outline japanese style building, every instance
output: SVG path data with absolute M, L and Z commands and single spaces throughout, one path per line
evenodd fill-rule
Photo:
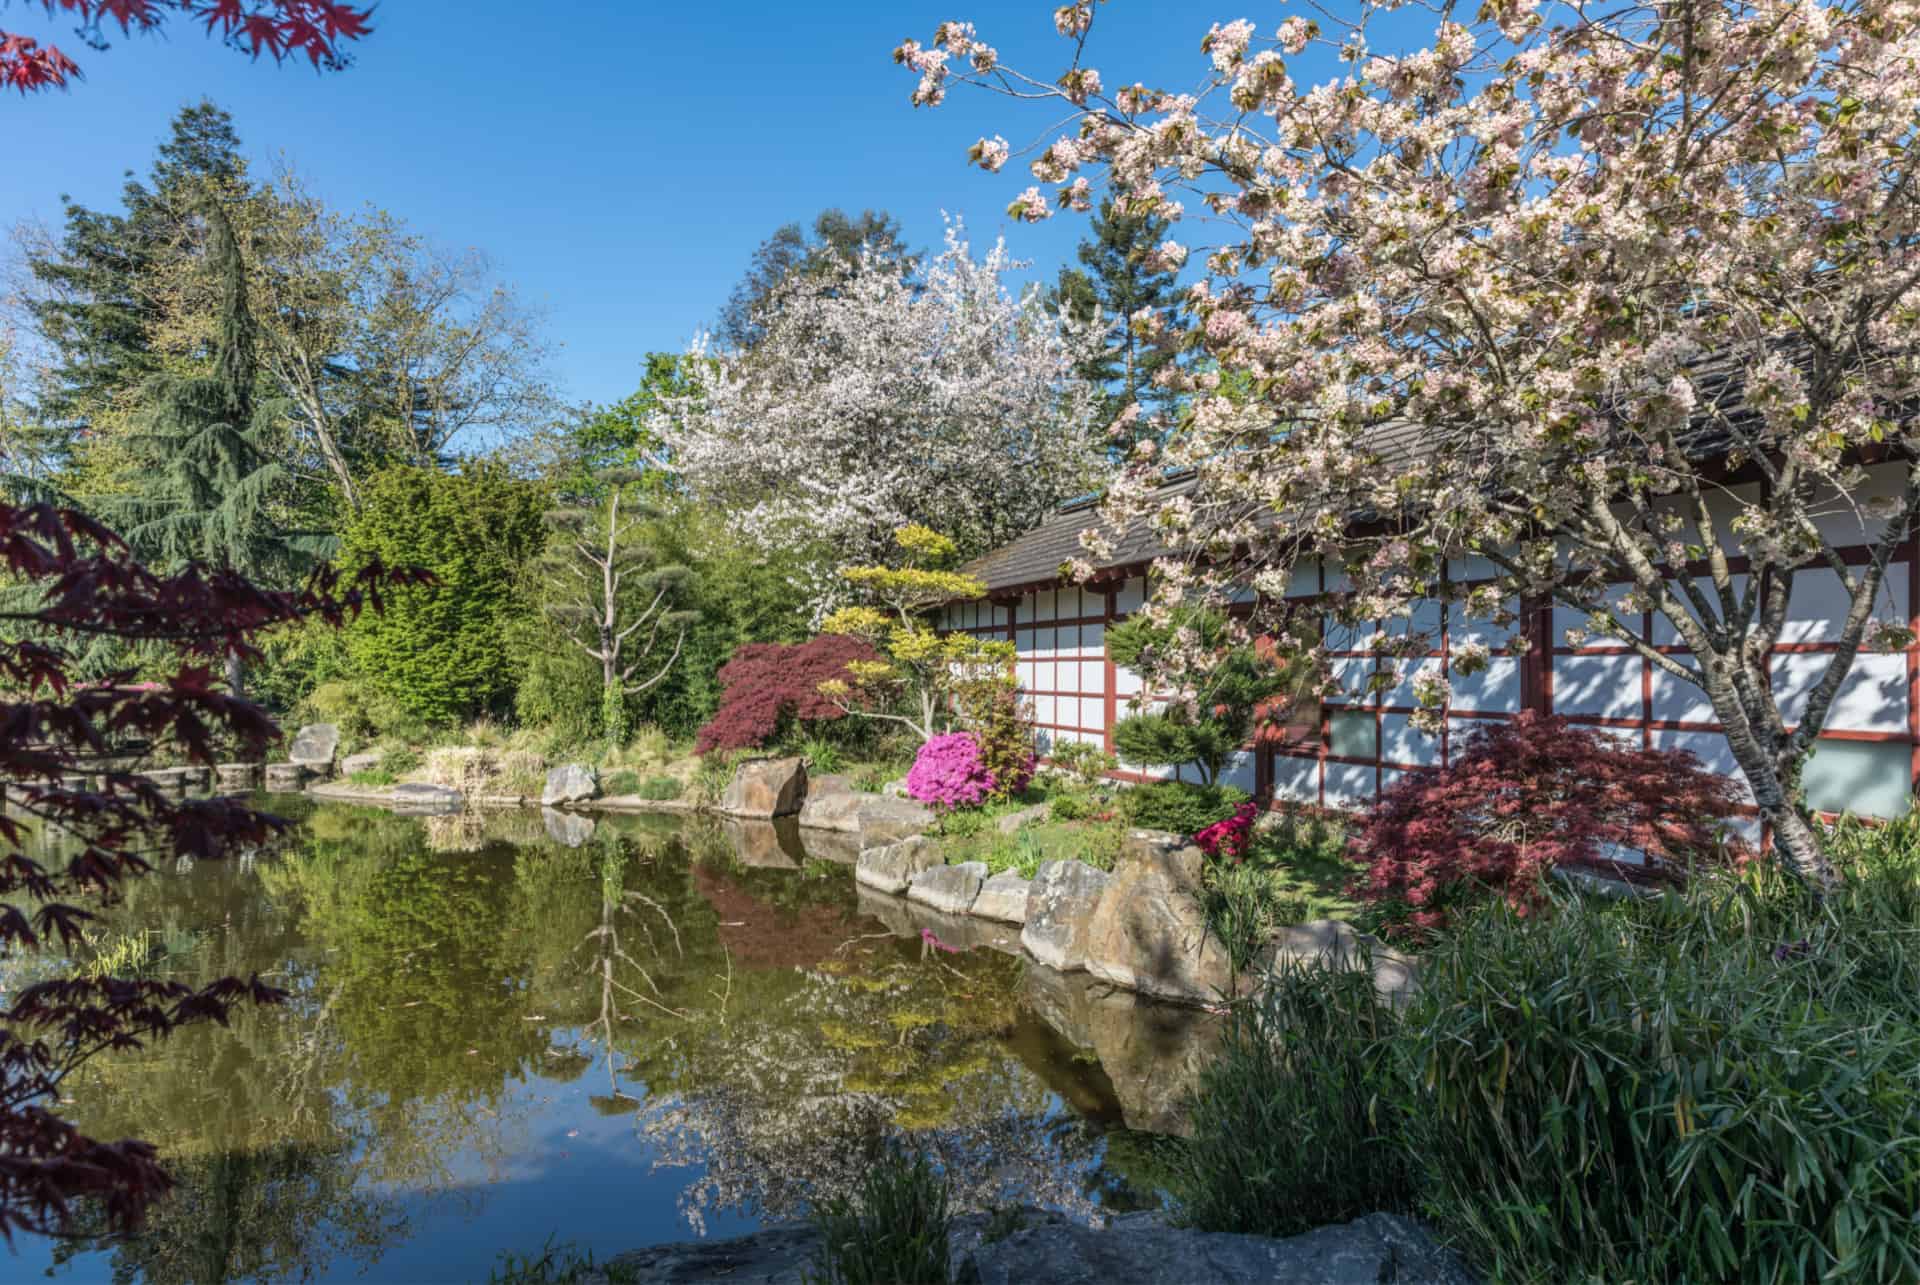
M 1220 778 L 1267 800 L 1339 808 L 1363 807 L 1407 768 L 1446 762 L 1452 744 L 1480 721 L 1510 718 L 1529 709 L 1597 726 L 1644 746 L 1690 749 L 1707 767 L 1739 777 L 1706 695 L 1613 640 L 1570 647 L 1566 632 L 1586 625 L 1584 613 L 1540 603 L 1510 604 L 1520 622 L 1509 629 L 1460 616 L 1456 606 L 1427 600 L 1411 620 L 1386 625 L 1432 635 L 1427 658 L 1381 659 L 1353 650 L 1332 653 L 1345 698 L 1330 697 L 1275 745 L 1240 752 Z M 1032 706 L 1042 753 L 1061 740 L 1084 740 L 1112 749 L 1112 727 L 1144 693 L 1141 678 L 1106 658 L 1105 629 L 1140 608 L 1147 596 L 1151 562 L 1165 551 L 1144 533 L 1127 536 L 1089 584 L 1068 584 L 1058 572 L 1065 559 L 1084 556 L 1077 536 L 1096 520 L 1091 499 L 1064 505 L 1036 529 L 965 567 L 987 585 L 986 599 L 946 607 L 942 626 L 1015 643 L 1020 683 Z M 1908 812 L 1920 777 L 1920 647 L 1899 654 L 1859 653 L 1804 775 L 1807 803 L 1817 811 L 1891 817 Z M 1790 725 L 1833 652 L 1847 604 L 1838 576 L 1826 568 L 1796 570 L 1786 626 L 1773 653 L 1771 677 Z M 1860 513 L 1861 501 L 1902 491 L 1904 464 L 1870 467 L 1867 484 L 1846 503 L 1828 504 L 1817 522 L 1850 563 L 1861 564 L 1886 523 Z M 1450 675 L 1453 701 L 1438 735 L 1415 729 L 1412 677 L 1426 663 L 1447 671 L 1449 647 L 1471 639 L 1496 652 L 1487 667 L 1469 677 Z M 1910 621 L 1920 637 L 1920 559 L 1911 540 L 1889 572 L 1878 615 Z M 1338 567 L 1302 564 L 1288 597 L 1309 598 L 1344 588 Z M 1688 653 L 1661 618 L 1649 612 L 1640 619 L 1641 639 L 1676 656 Z M 1447 562 L 1445 577 L 1455 586 L 1491 580 L 1491 565 L 1468 557 Z M 1392 669 L 1395 682 L 1379 695 L 1360 695 L 1375 668 Z M 1500 656 L 1519 631 L 1530 644 L 1524 656 Z M 1143 780 L 1149 773 L 1124 763 L 1122 776 Z

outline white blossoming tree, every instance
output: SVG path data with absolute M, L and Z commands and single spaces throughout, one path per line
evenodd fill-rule
M 1032 160 L 1037 180 L 1011 207 L 1029 220 L 1085 205 L 1090 171 L 1129 207 L 1205 225 L 1190 240 L 1208 275 L 1192 289 L 1192 343 L 1214 357 L 1236 396 L 1206 375 L 1184 434 L 1112 490 L 1106 513 L 1117 522 L 1153 522 L 1191 557 L 1164 582 L 1175 596 L 1236 576 L 1277 597 L 1296 557 L 1335 549 L 1351 574 L 1350 619 L 1390 620 L 1433 589 L 1443 557 L 1480 555 L 1499 575 L 1466 605 L 1491 614 L 1517 599 L 1568 606 L 1668 675 L 1705 691 L 1786 865 L 1814 885 L 1832 879 L 1817 833 L 1795 805 L 1799 772 L 1861 647 L 1903 643 L 1905 622 L 1889 622 L 1888 568 L 1920 515 L 1920 445 L 1914 429 L 1920 214 L 1920 8 L 1906 0 L 1682 0 L 1604 6 L 1487 0 L 1470 26 L 1449 5 L 1361 4 L 1338 30 L 1295 15 L 1263 33 L 1242 19 L 1204 33 L 1209 83 L 1194 95 L 1156 92 L 1089 66 L 1094 5 L 1070 2 L 1055 14 L 1073 64 L 1058 78 L 1015 73 L 964 23 L 943 23 L 929 47 L 908 41 L 894 56 L 919 75 L 915 103 L 936 104 L 956 80 L 1039 99 L 1072 113 L 1071 128 Z M 1796 576 L 1836 577 L 1846 598 L 1831 657 L 1790 725 L 1768 671 Z M 1398 32 L 1425 7 L 1434 15 L 1411 48 L 1372 49 L 1387 8 Z M 1195 467 L 1199 486 L 1172 503 L 1153 485 L 1167 462 Z M 1869 505 L 1861 466 L 1894 464 L 1902 481 Z M 1663 617 L 1687 652 L 1653 646 L 1639 626 L 1643 611 Z M 1322 58 L 1324 84 L 1296 84 L 1288 60 Z M 974 162 L 996 170 L 1010 154 L 997 138 L 974 147 Z M 1449 697 L 1437 675 L 1420 686 L 1436 709 Z
M 695 493 L 735 511 L 745 531 L 770 543 L 797 541 L 820 550 L 814 585 L 821 614 L 845 591 L 837 568 L 882 560 L 897 528 L 919 523 L 950 535 L 965 558 L 1031 529 L 1055 503 L 1091 488 L 1106 467 L 1093 417 L 1096 392 L 1072 373 L 1098 343 L 1098 336 L 1047 314 L 1036 287 L 1014 296 L 1002 278 L 1014 265 L 1001 244 L 976 261 L 957 227 L 948 227 L 945 248 L 915 281 L 881 270 L 797 282 L 765 312 L 765 337 L 748 353 L 700 351 L 692 395 L 672 401 L 661 422 L 667 463 Z

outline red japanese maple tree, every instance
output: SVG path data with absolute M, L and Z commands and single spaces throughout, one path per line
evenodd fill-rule
M 116 25 L 124 35 L 157 33 L 173 15 L 201 23 L 209 34 L 217 33 L 227 44 L 257 59 L 263 52 L 278 61 L 304 54 L 316 69 L 338 69 L 346 64 L 345 45 L 370 33 L 371 8 L 358 8 L 333 0 L 23 0 L 43 7 L 50 16 L 73 18 L 78 36 L 95 51 L 107 48 L 105 36 Z M 49 88 L 63 88 L 83 75 L 77 63 L 62 50 L 25 35 L 0 29 L 0 83 L 24 93 Z
M 1366 868 L 1354 887 L 1359 896 L 1386 912 L 1389 935 L 1417 937 L 1445 927 L 1450 909 L 1480 897 L 1498 895 L 1524 914 L 1539 902 L 1547 872 L 1561 865 L 1604 866 L 1627 851 L 1644 853 L 1663 863 L 1741 851 L 1742 844 L 1724 825 L 1738 810 L 1737 788 L 1729 778 L 1709 771 L 1688 751 L 1627 746 L 1598 729 L 1528 712 L 1513 719 L 1486 722 L 1457 747 L 1447 766 L 1409 770 L 1383 790 L 1354 832 L 1348 854 Z
M 213 676 L 224 654 L 257 659 L 254 637 L 269 627 L 308 618 L 336 624 L 378 601 L 382 586 L 424 579 L 423 573 L 368 568 L 345 587 L 325 571 L 300 591 L 262 590 L 234 572 L 194 567 L 171 577 L 147 571 L 115 534 L 76 511 L 0 504 L 0 789 L 0 958 L 76 946 L 92 913 L 78 902 L 109 903 L 118 886 L 164 857 L 214 858 L 271 838 L 284 824 L 235 798 L 173 799 L 132 769 L 144 745 L 172 743 L 193 763 L 212 764 L 218 754 L 257 758 L 280 733 L 264 710 L 223 690 Z M 21 986 L 0 1014 L 0 1235 L 59 1232 L 76 1200 L 93 1200 L 113 1230 L 130 1230 L 170 1184 L 153 1146 L 138 1140 L 102 1141 L 87 1136 L 56 1113 L 61 1081 L 96 1053 L 139 1047 L 191 1022 L 224 1021 L 235 1004 L 277 1002 L 283 995 L 258 979 L 225 978 L 197 988 L 177 981 L 68 975 Z M 130 673 L 80 685 L 71 676 L 79 648 L 100 637 L 166 644 L 179 658 L 178 670 L 164 682 L 135 684 Z M 28 842 L 41 826 L 62 831 L 71 857 L 36 859 Z
M 880 654 L 867 642 L 844 635 L 824 634 L 800 644 L 761 643 L 740 645 L 717 674 L 723 692 L 714 716 L 697 732 L 696 749 L 699 753 L 759 747 L 776 734 L 786 717 L 802 723 L 834 721 L 844 716 L 845 710 L 818 690 L 823 682 L 846 678 L 846 665 L 852 661 L 877 661 Z

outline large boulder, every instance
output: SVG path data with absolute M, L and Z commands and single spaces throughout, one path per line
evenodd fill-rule
M 736 768 L 734 776 L 723 796 L 719 810 L 731 816 L 767 819 L 798 813 L 809 789 L 804 760 L 796 756 L 780 758 L 753 758 L 742 761 Z
M 933 827 L 936 819 L 930 809 L 913 800 L 883 796 L 860 795 L 858 832 L 861 848 L 884 845 L 912 836 L 922 834 Z
M 970 911 L 987 876 L 988 868 L 984 862 L 966 862 L 932 867 L 916 875 L 910 882 L 906 894 L 909 899 L 948 914 L 961 915 Z
M 857 882 L 881 892 L 896 893 L 904 892 L 916 875 L 943 862 L 937 845 L 923 836 L 914 836 L 894 843 L 862 850 L 854 871 Z
M 585 764 L 569 763 L 551 768 L 546 775 L 541 798 L 542 807 L 549 807 L 593 799 L 599 793 L 599 784 L 594 770 Z
M 1008 870 L 992 876 L 984 882 L 971 910 L 974 915 L 1003 922 L 1021 924 L 1025 922 L 1031 882 L 1014 871 Z
M 1371 972 L 1377 994 L 1397 1008 L 1410 1000 L 1418 986 L 1417 961 L 1343 920 L 1323 919 L 1278 929 L 1259 965 L 1261 972 L 1320 964 L 1343 970 Z
M 288 750 L 288 760 L 321 771 L 323 775 L 330 773 L 339 744 L 339 730 L 334 724 L 317 723 L 300 727 Z
M 1119 862 L 1092 915 L 1087 933 L 1085 965 L 1090 974 L 1111 984 L 1162 999 L 1191 1004 L 1209 1003 L 1234 993 L 1236 979 L 1224 945 L 1209 929 L 1201 883 L 1204 853 L 1172 836 L 1137 830 L 1125 840 Z
M 850 833 L 858 833 L 860 810 L 863 799 L 873 797 L 853 791 L 848 777 L 840 775 L 809 776 L 805 800 L 799 812 L 798 823 L 804 828 Z
M 1077 860 L 1060 860 L 1042 864 L 1032 882 L 1021 940 L 1024 948 L 1040 963 L 1063 973 L 1084 969 L 1092 915 L 1111 877 Z

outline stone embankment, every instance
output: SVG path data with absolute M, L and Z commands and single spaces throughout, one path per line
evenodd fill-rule
M 1382 1212 L 1286 1238 L 1203 1232 L 1169 1226 L 1159 1213 L 1125 1214 L 1102 1228 L 1085 1227 L 1046 1211 L 1030 1208 L 992 1216 L 977 1214 L 956 1218 L 950 1240 L 951 1280 L 982 1285 L 1190 1285 L 1201 1281 L 1223 1285 L 1282 1282 L 1303 1285 L 1473 1285 L 1474 1277 L 1414 1220 Z M 645 1285 L 797 1285 L 808 1278 L 819 1250 L 818 1233 L 809 1226 L 796 1224 L 729 1240 L 687 1242 L 631 1251 L 608 1260 L 602 1279 Z

